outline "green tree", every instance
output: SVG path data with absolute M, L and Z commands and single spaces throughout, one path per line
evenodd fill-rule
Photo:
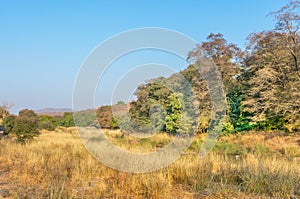
M 168 98 L 172 92 L 171 91 L 166 85 L 165 79 L 163 78 L 158 78 L 146 84 L 139 86 L 136 93 L 134 94 L 137 96 L 137 100 L 131 103 L 129 113 L 130 111 L 130 115 L 136 126 L 140 126 L 142 128 L 150 124 L 151 122 L 151 116 L 157 115 L 156 116 L 162 115 L 160 114 L 155 114 L 155 110 L 157 111 L 161 111 L 161 109 L 156 107 L 160 106 L 164 109 L 166 109 L 166 105 L 169 99 Z
M 50 131 L 54 131 L 55 129 L 58 125 L 58 123 L 57 118 L 53 117 L 54 116 L 44 115 L 40 115 L 38 116 L 39 118 L 39 123 L 38 127 L 41 131 L 41 129 L 45 129 Z
M 94 110 L 87 109 L 89 110 L 84 110 L 77 112 L 74 113 L 73 116 L 76 122 L 76 125 L 82 127 L 97 127 L 98 123 L 96 115 Z
M 5 130 L 5 134 L 9 134 L 13 133 L 13 130 L 16 117 L 15 115 L 9 115 L 7 116 L 3 119 L 3 120 L 2 124 Z
M 167 108 L 166 123 L 166 132 L 170 133 L 171 134 L 176 134 L 180 128 L 181 124 L 182 125 L 181 121 L 182 117 L 183 101 L 183 95 L 178 93 L 173 93 L 167 98 L 169 99 L 168 103 L 166 107 Z
M 113 116 L 112 119 L 110 123 L 110 127 L 113 129 L 119 128 L 118 127 L 118 125 L 117 121 Z
M 67 127 L 71 127 L 75 126 L 73 115 L 73 113 L 67 112 L 65 112 L 63 116 L 63 118 L 62 116 L 59 120 L 59 126 Z
M 244 85 L 242 84 L 241 80 L 238 80 L 238 83 L 233 87 L 230 90 L 227 94 L 227 98 L 229 106 L 229 111 L 228 116 L 229 124 L 225 124 L 225 128 L 229 128 L 230 129 L 225 129 L 223 130 L 227 130 L 228 134 L 229 132 L 231 133 L 250 130 L 256 127 L 256 125 L 255 124 L 251 124 L 250 121 L 249 117 L 254 115 L 250 113 L 246 111 L 245 112 L 245 107 L 243 105 L 243 100 L 245 100 L 245 94 L 243 93 L 244 89 Z
M 35 136 L 39 135 L 38 126 L 38 118 L 37 114 L 33 111 L 31 110 L 25 109 L 20 111 L 18 116 L 16 117 L 13 130 L 16 135 L 18 141 L 22 143 L 24 143 L 29 140 L 32 140 Z

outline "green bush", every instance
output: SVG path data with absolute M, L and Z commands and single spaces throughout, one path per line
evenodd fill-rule
M 265 120 L 258 123 L 258 129 L 263 130 L 286 130 L 285 125 L 286 127 L 286 122 L 284 118 L 280 117 L 273 117 L 269 118 Z
M 75 126 L 73 115 L 73 113 L 65 112 L 62 118 L 60 118 L 58 123 L 60 127 L 61 126 L 66 127 L 71 127 Z
M 75 119 L 76 123 L 77 126 L 84 127 L 93 127 L 97 126 L 98 122 L 97 120 L 96 113 L 92 110 L 82 110 L 84 111 L 80 111 L 73 114 L 73 118 Z M 68 126 L 73 126 L 72 121 L 68 121 Z M 68 115 L 67 120 L 71 119 L 70 115 L 69 117 Z
M 5 134 L 9 134 L 13 132 L 14 125 L 16 117 L 15 115 L 9 115 L 7 116 L 3 119 L 3 120 L 2 124 L 5 130 Z
M 34 111 L 26 109 L 22 110 L 21 110 L 15 120 L 13 130 L 16 135 L 17 139 L 18 142 L 24 143 L 29 140 L 31 140 L 36 136 L 39 134 L 38 125 L 38 117 Z
M 235 131 L 234 126 L 229 122 L 225 122 L 223 125 L 223 127 L 222 134 L 225 135 L 233 134 Z
M 40 130 L 45 129 L 50 131 L 54 131 L 57 126 L 58 126 L 58 122 L 57 119 L 51 116 L 45 115 L 40 115 L 39 118 L 39 123 L 38 127 Z

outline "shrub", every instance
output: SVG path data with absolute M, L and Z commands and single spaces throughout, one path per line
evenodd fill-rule
M 67 127 L 71 127 L 75 126 L 73 115 L 73 113 L 65 112 L 62 118 L 60 119 L 59 124 L 60 126 Z
M 222 134 L 225 135 L 233 134 L 235 131 L 234 126 L 229 122 L 225 122 L 223 125 L 223 127 Z
M 284 118 L 280 117 L 272 117 L 270 118 L 269 118 L 263 121 L 259 122 L 258 128 L 261 130 L 286 130 L 285 128 L 286 122 Z
M 50 131 L 54 131 L 55 129 L 58 125 L 57 119 L 51 116 L 45 115 L 40 115 L 39 118 L 39 122 L 38 127 L 40 130 L 45 129 Z
M 2 124 L 5 130 L 5 134 L 9 134 L 13 132 L 14 125 L 16 117 L 15 115 L 9 115 L 7 116 L 3 119 L 3 120 Z
M 18 142 L 24 143 L 28 140 L 32 140 L 33 138 L 39 134 L 38 127 L 38 117 L 34 111 L 26 109 L 22 110 L 21 110 L 15 120 L 13 130 L 16 135 L 17 139 Z

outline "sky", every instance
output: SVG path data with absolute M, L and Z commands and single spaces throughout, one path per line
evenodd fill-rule
M 72 96 L 74 83 L 81 66 L 86 59 L 96 46 L 112 36 L 128 30 L 146 27 L 158 27 L 170 29 L 180 32 L 192 38 L 198 42 L 203 42 L 209 33 L 222 33 L 229 42 L 235 43 L 243 49 L 246 44 L 246 38 L 250 33 L 272 29 L 274 25 L 273 18 L 266 15 L 271 11 L 275 11 L 287 4 L 288 0 L 238 0 L 184 0 L 153 0 L 149 1 L 143 0 L 136 0 L 124 1 L 120 0 L 100 1 L 67 0 L 63 1 L 54 0 L 42 1 L 32 1 L 0 0 L 0 103 L 4 101 L 14 104 L 11 112 L 16 114 L 20 110 L 26 108 L 37 110 L 47 107 L 58 108 L 72 108 Z M 95 98 L 98 105 L 111 103 L 110 98 L 104 93 L 118 86 L 110 84 L 110 79 L 118 74 L 119 79 L 124 74 L 120 74 L 120 68 L 126 65 L 125 73 L 144 63 L 160 63 L 173 67 L 173 70 L 163 70 L 167 75 L 171 71 L 182 70 L 186 65 L 185 61 L 163 52 L 147 50 L 141 52 L 136 52 L 118 60 L 99 84 L 97 88 L 105 87 Z M 156 74 L 149 74 L 148 79 Z

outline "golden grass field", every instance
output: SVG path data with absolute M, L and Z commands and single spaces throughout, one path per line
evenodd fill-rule
M 201 143 L 201 137 L 197 138 L 188 151 L 177 161 L 165 168 L 154 172 L 143 174 L 133 174 L 116 171 L 103 165 L 89 154 L 78 137 L 74 128 L 59 128 L 54 132 L 43 131 L 41 135 L 30 143 L 23 145 L 16 143 L 10 139 L 0 139 L 0 198 L 141 198 L 291 198 L 300 198 L 300 135 L 292 135 L 288 136 L 277 133 L 257 133 L 253 132 L 247 134 L 222 137 L 209 155 L 202 159 L 197 156 L 197 151 Z M 107 134 L 113 142 L 119 146 L 132 151 L 154 150 L 161 147 L 169 142 L 171 138 L 165 134 L 159 134 L 149 139 L 139 139 L 127 136 L 118 131 L 108 131 Z

